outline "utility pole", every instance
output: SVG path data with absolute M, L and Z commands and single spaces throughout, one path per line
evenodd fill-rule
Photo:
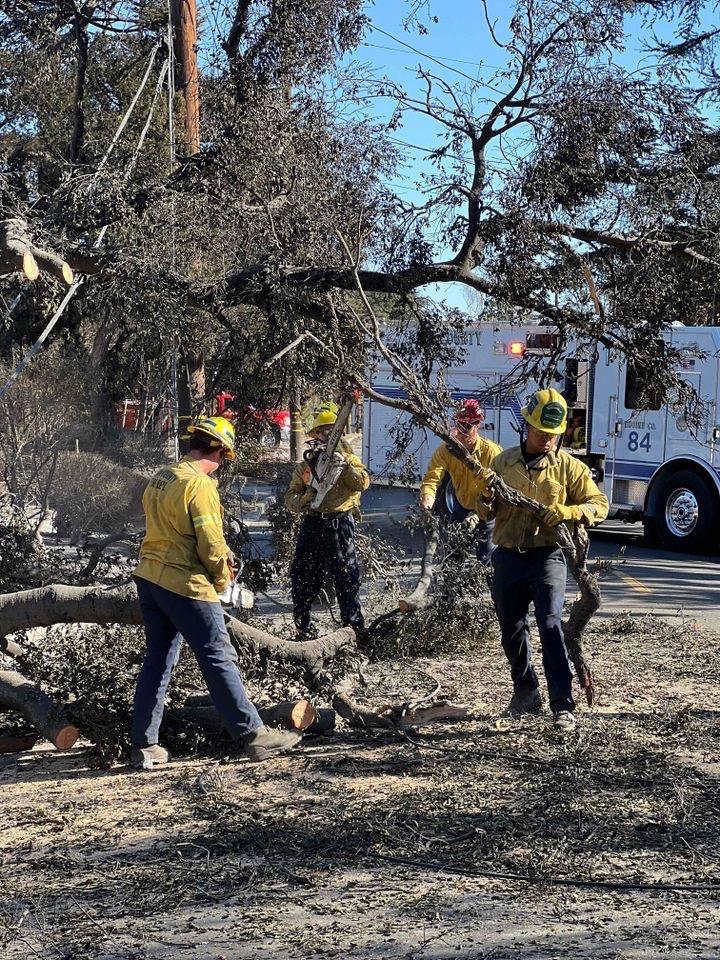
M 184 105 L 184 144 L 186 156 L 192 156 L 200 152 L 200 103 L 199 76 L 197 56 L 198 29 L 196 0 L 170 0 L 170 12 L 173 35 L 173 49 L 176 72 L 175 83 L 182 94 Z M 178 382 L 178 399 L 180 428 L 183 433 L 190 420 L 204 403 L 206 386 L 203 350 L 181 352 Z M 201 267 L 200 258 L 196 258 L 192 269 L 199 274 Z
M 171 0 L 171 13 L 174 41 L 174 54 L 177 71 L 176 83 L 183 95 L 185 109 L 184 114 L 185 147 L 186 155 L 191 156 L 200 152 L 200 106 L 199 79 L 197 59 L 197 13 L 196 0 Z

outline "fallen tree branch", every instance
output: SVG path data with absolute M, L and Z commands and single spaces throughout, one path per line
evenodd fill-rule
M 440 524 L 436 517 L 430 516 L 430 530 L 425 530 L 425 540 L 424 551 L 421 566 L 421 576 L 414 590 L 408 597 L 399 599 L 398 609 L 404 614 L 422 609 L 429 605 L 428 591 L 434 577 L 434 561 L 440 538 Z
M 142 617 L 135 587 L 132 583 L 120 588 L 108 588 L 100 586 L 79 587 L 57 584 L 0 596 L 0 639 L 20 630 L 40 626 L 50 626 L 60 623 L 116 623 L 128 625 L 142 625 Z M 330 661 L 340 652 L 354 650 L 355 633 L 351 627 L 345 627 L 313 640 L 297 642 L 282 639 L 228 616 L 226 620 L 228 631 L 242 653 L 250 659 L 260 657 L 297 665 L 313 671 L 321 668 L 325 662 Z
M 351 726 L 362 729 L 383 729 L 399 732 L 440 720 L 459 720 L 468 718 L 469 712 L 467 708 L 444 701 L 439 701 L 424 707 L 413 708 L 409 704 L 391 705 L 383 706 L 376 710 L 356 703 L 346 693 L 338 693 L 333 699 L 333 706 L 338 715 L 348 722 Z
M 79 738 L 79 730 L 68 719 L 64 705 L 58 704 L 22 675 L 14 671 L 0 671 L 0 705 L 21 713 L 43 737 L 53 743 L 57 750 L 62 751 L 70 749 Z

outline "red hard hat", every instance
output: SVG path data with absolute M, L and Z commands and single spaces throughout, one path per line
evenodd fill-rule
M 470 425 L 476 425 L 482 423 L 485 418 L 485 412 L 476 399 L 471 398 L 463 401 L 460 406 L 455 415 L 455 420 L 459 423 Z

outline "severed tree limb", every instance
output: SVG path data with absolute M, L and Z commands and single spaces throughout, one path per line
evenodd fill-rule
M 0 638 L 0 652 L 11 658 L 16 659 L 24 655 L 24 649 L 18 644 L 12 640 L 6 637 Z
M 116 623 L 130 625 L 142 625 L 142 617 L 135 587 L 132 583 L 119 588 L 107 588 L 99 586 L 77 587 L 59 584 L 0 596 L 0 639 L 20 630 L 63 623 Z M 296 665 L 312 671 L 320 669 L 340 652 L 354 650 L 355 633 L 351 627 L 344 627 L 317 639 L 299 642 L 284 640 L 228 616 L 226 620 L 228 631 L 243 655 L 254 660 L 260 657 Z
M 0 671 L 0 705 L 21 713 L 43 737 L 53 743 L 57 750 L 62 751 L 70 749 L 79 738 L 79 729 L 68 720 L 64 706 L 54 701 L 22 675 L 14 671 Z
M 269 726 L 304 732 L 317 723 L 319 718 L 319 712 L 308 699 L 302 699 L 291 701 L 285 701 L 275 704 L 262 706 L 256 705 L 263 723 Z M 194 721 L 210 732 L 219 732 L 222 728 L 222 721 L 209 695 L 188 696 L 180 710 L 172 711 L 171 716 L 176 719 Z
M 429 604 L 428 593 L 434 574 L 434 561 L 440 538 L 440 525 L 437 518 L 431 515 L 429 519 L 429 530 L 425 530 L 425 544 L 421 567 L 421 576 L 413 592 L 408 597 L 399 599 L 398 606 L 400 612 L 404 614 L 425 608 Z
M 43 271 L 69 286 L 74 282 L 73 270 L 64 259 L 56 254 L 37 247 L 31 242 L 28 225 L 24 221 L 17 218 L 12 218 L 0 222 L 0 275 L 20 271 L 28 281 L 35 281 Z
M 452 704 L 446 701 L 439 701 L 424 707 L 413 707 L 408 704 L 385 705 L 375 710 L 356 703 L 346 693 L 337 693 L 333 699 L 333 706 L 338 715 L 348 722 L 351 726 L 362 729 L 382 729 L 400 732 L 439 720 L 457 720 L 466 719 L 469 715 L 468 709 L 463 706 Z
M 568 653 L 574 665 L 578 682 L 585 693 L 588 705 L 592 707 L 595 692 L 593 672 L 582 642 L 582 633 L 590 619 L 601 605 L 601 596 L 597 578 L 587 569 L 586 562 L 589 545 L 589 537 L 586 527 L 577 524 L 575 532 L 576 552 L 575 558 L 568 556 L 568 564 L 572 575 L 579 587 L 579 595 L 573 604 L 567 621 L 563 622 L 563 632 Z

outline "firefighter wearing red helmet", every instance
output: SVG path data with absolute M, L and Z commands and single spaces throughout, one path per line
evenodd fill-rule
M 420 487 L 420 502 L 422 507 L 432 511 L 447 523 L 460 523 L 474 512 L 483 489 L 482 481 L 452 454 L 444 442 L 434 452 Z M 462 401 L 454 416 L 455 425 L 453 435 L 472 455 L 474 460 L 482 467 L 489 467 L 502 448 L 497 444 L 481 436 L 479 430 L 486 416 L 477 399 L 471 398 Z M 478 559 L 487 564 L 492 550 L 492 522 L 480 521 L 477 528 L 477 547 Z

